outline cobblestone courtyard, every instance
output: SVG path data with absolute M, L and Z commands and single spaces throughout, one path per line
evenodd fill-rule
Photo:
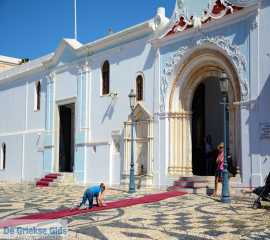
M 232 204 L 221 204 L 219 200 L 203 195 L 186 194 L 182 196 L 168 199 L 160 202 L 155 202 L 150 204 L 138 205 L 132 207 L 95 212 L 67 218 L 69 234 L 69 239 L 119 239 L 123 240 L 128 239 L 236 239 L 270 239 L 270 217 L 269 213 L 270 207 L 268 203 L 263 202 L 264 208 L 255 210 L 250 207 L 255 197 L 248 195 L 244 197 L 233 197 Z M 31 185 L 0 185 L 0 218 L 11 218 L 38 212 L 44 212 L 71 207 L 78 203 L 85 187 L 73 186 L 65 186 L 46 188 L 37 188 Z M 106 200 L 108 201 L 125 198 L 130 196 L 127 192 L 115 189 L 107 191 Z M 139 192 L 134 195 L 139 196 L 147 193 Z

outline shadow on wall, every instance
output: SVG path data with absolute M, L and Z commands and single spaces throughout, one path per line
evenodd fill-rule
M 250 30 L 249 28 L 252 28 L 254 24 L 255 27 L 256 21 L 256 14 L 255 14 L 253 15 L 252 15 L 243 22 L 237 23 L 234 26 L 233 31 L 232 33 L 229 29 L 230 34 L 234 34 L 233 41 L 231 42 L 235 45 L 240 46 L 244 46 L 248 38 L 249 38 Z M 240 23 L 240 27 L 239 25 Z
M 144 71 L 148 69 L 152 68 L 153 65 L 155 60 L 155 56 L 157 52 L 157 50 L 152 48 L 151 49 L 146 59 L 143 69 Z
M 111 120 L 113 115 L 116 102 L 117 98 L 118 97 L 113 97 L 112 96 L 111 101 L 106 110 L 102 118 L 101 123 L 105 123 L 104 122 L 107 117 L 110 121 Z
M 270 169 L 270 147 L 269 149 L 270 143 L 270 109 L 269 105 L 270 101 L 270 74 L 260 94 L 254 103 L 251 104 L 249 117 L 246 123 L 248 124 L 249 128 L 250 156 L 255 155 L 260 156 L 260 163 L 260 168 L 263 173 L 263 176 L 265 176 L 269 173 Z

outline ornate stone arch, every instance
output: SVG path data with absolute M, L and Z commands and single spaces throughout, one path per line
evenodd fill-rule
M 211 76 L 215 77 L 219 77 L 219 73 L 224 70 L 228 75 L 230 79 L 230 91 L 229 98 L 230 102 L 241 101 L 242 96 L 241 91 L 241 86 L 238 75 L 237 71 L 232 63 L 227 56 L 218 49 L 214 48 L 205 48 L 199 47 L 188 56 L 185 60 L 179 67 L 175 78 L 172 83 L 169 96 L 168 108 L 169 112 L 182 111 L 191 111 L 191 106 L 194 92 L 197 87 L 202 81 L 204 79 Z M 177 102 L 180 106 L 176 106 Z
M 227 65 L 234 69 L 234 73 L 237 75 L 240 91 L 240 100 L 247 100 L 249 97 L 249 87 L 248 82 L 246 78 L 247 62 L 245 56 L 241 53 L 240 48 L 236 45 L 234 45 L 230 39 L 223 36 L 211 37 L 213 38 L 208 37 L 202 38 L 198 40 L 192 44 L 188 46 L 183 46 L 178 49 L 165 63 L 162 68 L 161 76 L 160 97 L 160 112 L 167 112 L 169 111 L 171 95 L 173 89 L 180 73 L 188 64 L 190 68 L 195 65 L 189 60 L 196 55 L 198 55 L 204 51 L 211 51 L 220 55 L 222 59 L 229 63 Z
M 135 157 L 134 161 L 135 163 L 135 174 L 141 185 L 147 186 L 151 186 L 153 183 L 153 121 L 153 114 L 140 102 L 136 104 L 134 111 L 134 133 L 135 147 L 134 151 Z M 122 183 L 125 184 L 129 178 L 130 159 L 131 153 L 131 116 L 129 116 L 128 121 L 124 123 L 124 160 L 122 176 Z
M 168 170 L 170 174 L 192 175 L 192 145 L 191 136 L 192 102 L 195 91 L 201 82 L 208 77 L 218 77 L 221 71 L 225 71 L 228 75 L 230 79 L 230 85 L 229 102 L 232 103 L 236 101 L 240 101 L 246 93 L 246 85 L 241 83 L 238 71 L 235 64 L 224 49 L 218 47 L 212 44 L 202 44 L 191 51 L 177 64 L 175 64 L 174 76 L 175 77 L 171 84 L 167 103 L 170 138 L 170 147 L 169 166 Z M 239 121 L 236 109 L 231 103 L 231 125 L 233 140 L 232 138 L 233 145 L 238 145 L 239 137 L 234 137 L 237 135 L 241 135 L 234 132 Z M 233 150 L 233 154 L 235 154 L 235 150 Z

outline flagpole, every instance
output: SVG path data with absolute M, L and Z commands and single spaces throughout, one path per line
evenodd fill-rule
M 77 41 L 77 7 L 76 0 L 74 0 L 74 37 Z

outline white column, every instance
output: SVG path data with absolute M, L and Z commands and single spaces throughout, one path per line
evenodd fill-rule
M 89 101 L 88 100 L 89 89 L 88 88 L 89 80 L 89 76 L 90 68 L 87 59 L 82 65 L 78 66 L 77 89 L 77 94 L 78 98 L 76 106 L 77 110 L 76 109 L 77 116 L 76 116 L 75 139 L 75 146 L 74 167 L 75 165 L 74 171 L 76 182 L 82 183 L 86 183 L 86 171 L 87 151 L 87 147 L 86 143 L 88 140 L 89 135 L 88 112 Z
M 148 176 L 152 176 L 153 174 L 153 122 L 152 120 L 148 120 L 147 123 L 148 134 L 147 139 L 148 150 L 147 159 L 147 174 Z
M 44 155 L 43 170 L 45 173 L 49 173 L 55 170 L 53 164 L 55 147 L 54 138 L 54 133 L 53 128 L 54 128 L 53 124 L 54 120 L 54 114 L 55 94 L 55 82 L 54 84 L 55 78 L 55 73 L 53 72 L 46 77 L 47 78 L 46 99 L 46 111 L 45 130 L 46 128 L 44 143 Z
M 171 148 L 169 166 L 168 170 L 170 175 L 192 175 L 192 155 L 191 148 L 192 150 L 191 141 L 191 114 L 186 112 L 179 113 L 169 113 L 170 131 L 170 150 Z
M 186 148 L 184 152 L 184 158 L 185 162 L 183 164 L 185 168 L 184 169 L 184 174 L 188 176 L 192 176 L 192 116 L 190 112 L 185 112 L 184 115 L 184 126 L 185 132 L 183 136 L 183 138 L 186 142 L 185 144 Z
M 174 140 L 173 133 L 174 135 L 174 122 L 172 117 L 169 117 L 168 122 L 169 120 L 169 148 L 170 148 L 169 152 L 169 156 L 168 171 L 169 174 L 173 174 L 174 162 L 174 151 L 175 147 L 174 145 L 176 144 Z

